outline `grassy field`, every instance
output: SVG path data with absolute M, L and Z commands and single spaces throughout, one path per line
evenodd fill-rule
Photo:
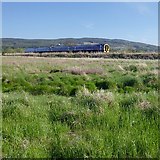
M 160 112 L 158 105 L 158 73 L 159 69 L 157 60 L 136 60 L 88 59 L 46 58 L 12 57 L 3 57 L 2 62 L 3 75 L 2 82 L 2 89 L 3 93 L 2 97 L 3 103 L 2 111 L 3 115 L 3 145 L 2 151 L 3 157 L 12 158 L 99 158 L 129 158 L 127 157 L 159 158 L 160 153 L 158 148 L 158 138 L 159 130 L 158 119 Z

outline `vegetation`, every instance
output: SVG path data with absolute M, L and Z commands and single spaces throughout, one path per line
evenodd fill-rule
M 151 45 L 143 43 L 134 42 L 118 39 L 112 39 L 94 38 L 77 38 L 79 39 L 73 38 L 55 39 L 51 40 L 37 39 L 25 39 L 7 38 L 3 38 L 2 40 L 3 44 L 3 48 L 11 48 L 15 49 L 20 48 L 37 47 L 52 46 L 53 46 L 58 44 L 70 46 L 79 44 L 90 43 L 95 43 L 104 44 L 106 43 L 110 45 L 111 47 L 111 52 L 131 53 L 142 52 L 158 52 L 158 46 Z
M 13 48 L 9 47 L 4 48 L 2 50 L 2 54 L 5 55 L 5 53 L 24 53 L 24 48 L 17 48 L 11 47 Z
M 3 106 L 2 110 L 3 114 L 3 157 L 8 158 L 132 158 L 159 158 L 158 141 L 159 128 L 158 121 L 160 111 L 158 107 L 158 90 L 159 86 L 158 75 L 158 61 L 140 60 L 122 60 L 74 59 L 60 59 L 13 57 L 3 57 L 3 76 L 2 80 L 3 100 Z

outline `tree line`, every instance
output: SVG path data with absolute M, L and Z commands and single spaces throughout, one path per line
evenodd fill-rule
M 2 54 L 9 53 L 24 53 L 24 50 L 26 49 L 22 48 L 15 48 L 9 47 L 3 48 L 2 46 L 2 52 L 1 50 Z

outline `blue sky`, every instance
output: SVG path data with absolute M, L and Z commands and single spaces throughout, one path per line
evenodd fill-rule
M 3 38 L 16 38 L 39 39 L 45 39 L 68 38 L 77 38 L 88 37 L 101 38 L 118 39 L 122 39 L 147 43 L 152 44 L 158 44 L 158 3 L 144 2 L 140 3 L 140 2 L 135 3 L 131 2 L 126 3 L 122 2 L 118 3 L 100 2 L 95 3 L 91 2 L 87 3 L 75 3 L 71 2 L 65 3 L 61 2 L 59 3 L 53 2 L 49 3 L 45 2 L 32 2 L 28 3 L 22 2 L 21 3 L 15 2 L 2 2 L 2 34 Z

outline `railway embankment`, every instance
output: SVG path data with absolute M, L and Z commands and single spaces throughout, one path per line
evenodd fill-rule
M 58 52 L 54 53 L 5 53 L 4 56 L 25 56 L 30 57 L 28 56 L 37 57 L 50 57 L 52 58 L 57 57 L 74 58 L 103 58 L 108 59 L 106 58 L 110 59 L 108 58 L 115 59 L 159 59 L 159 54 L 157 53 L 106 53 L 108 54 L 104 53 L 81 53 L 83 52 L 77 53 L 71 53 L 61 52 Z

